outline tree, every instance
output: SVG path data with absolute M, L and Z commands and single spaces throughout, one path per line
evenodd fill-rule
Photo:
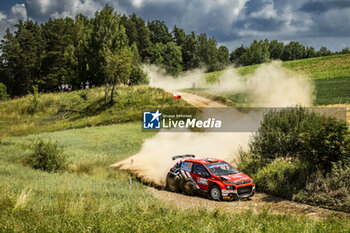
M 294 41 L 292 41 L 286 45 L 282 56 L 282 60 L 292 60 L 301 59 L 305 57 L 305 46 L 304 46 L 298 42 Z
M 305 58 L 309 58 L 316 57 L 317 55 L 316 51 L 315 51 L 314 47 L 310 46 L 311 47 L 306 47 L 305 56 Z
M 175 25 L 172 32 L 173 36 L 173 40 L 176 45 L 181 47 L 181 48 L 185 45 L 186 39 L 186 32 L 185 34 L 184 29 L 180 28 Z
M 324 46 L 322 46 L 319 51 L 320 56 L 328 56 L 332 54 L 332 53 L 329 49 Z
M 269 48 L 270 58 L 275 60 L 277 59 L 281 59 L 282 57 L 283 52 L 284 48 L 284 44 L 283 42 L 279 42 L 276 40 L 271 40 L 269 44 Z
M 240 62 L 244 65 L 260 64 L 268 61 L 270 56 L 269 49 L 269 44 L 267 40 L 263 41 L 262 40 L 258 41 L 254 40 L 251 44 L 250 46 L 240 58 Z
M 153 44 L 151 43 L 150 34 L 151 34 L 148 27 L 146 26 L 145 22 L 142 18 L 138 17 L 134 14 L 130 16 L 130 20 L 134 22 L 135 23 L 138 35 L 138 42 L 137 44 L 139 53 L 143 61 L 147 54 L 148 56 L 147 49 Z
M 24 94 L 20 92 L 25 86 L 24 80 L 19 79 L 20 63 L 20 58 L 21 59 L 20 55 L 21 51 L 20 45 L 18 41 L 8 28 L 4 37 L 4 38 L 1 42 L 1 49 L 2 53 L 1 58 L 1 70 L 2 75 L 0 76 L 1 80 L 8 88 L 9 93 L 13 96 Z
M 4 100 L 8 99 L 9 95 L 7 93 L 7 87 L 2 83 L 0 83 L 0 100 Z
M 110 6 L 106 5 L 100 12 L 96 12 L 95 17 L 91 20 L 91 24 L 92 29 L 91 34 L 91 38 L 89 41 L 89 55 L 87 63 L 89 67 L 89 71 L 90 80 L 97 85 L 104 84 L 106 79 L 108 78 L 106 72 L 106 58 L 107 54 L 106 50 L 109 49 L 112 53 L 116 53 L 120 50 L 128 45 L 128 40 L 127 36 L 125 32 L 125 28 L 121 25 L 120 20 L 120 16 L 114 12 L 114 9 Z
M 172 38 L 164 21 L 156 20 L 154 20 L 148 23 L 148 27 L 151 33 L 150 36 L 151 41 L 153 44 L 160 43 L 165 44 L 172 41 Z
M 149 51 L 151 62 L 160 66 L 166 70 L 166 72 L 174 76 L 176 76 L 182 71 L 182 67 L 181 65 L 182 61 L 182 57 L 180 47 L 176 46 L 173 42 L 168 42 L 167 44 L 157 43 L 152 47 Z
M 221 45 L 218 50 L 218 60 L 220 64 L 220 69 L 224 69 L 230 62 L 230 56 L 228 48 L 225 46 Z
M 194 32 L 190 33 L 192 34 L 186 35 L 184 45 L 183 43 L 182 50 L 182 58 L 183 62 L 182 62 L 184 70 L 188 70 L 193 69 L 199 67 L 200 63 L 201 63 L 200 52 L 200 45 L 198 41 Z
M 133 58 L 132 53 L 129 47 L 125 47 L 120 50 L 116 52 L 112 52 L 109 48 L 106 48 L 106 68 L 105 66 L 107 76 L 106 85 L 105 97 L 105 101 L 107 101 L 107 96 L 110 90 L 111 92 L 110 104 L 114 102 L 113 97 L 116 84 L 121 83 L 127 84 L 130 75 L 132 70 L 132 66 Z
M 240 58 L 246 51 L 246 47 L 242 46 L 244 45 L 242 43 L 241 46 L 236 48 L 236 49 L 231 52 L 230 57 L 230 61 L 233 63 L 243 64 L 240 62 Z
M 344 54 L 350 54 L 350 50 L 347 46 L 346 48 L 342 49 L 341 53 Z
M 46 42 L 45 45 L 45 56 L 43 60 L 43 69 L 44 81 L 42 84 L 42 88 L 51 91 L 55 90 L 58 85 L 62 83 L 70 83 L 70 78 L 73 73 L 74 67 L 70 66 L 73 64 L 68 64 L 68 60 L 72 58 L 67 56 L 73 54 L 69 53 L 66 54 L 66 50 L 69 46 L 73 46 L 74 22 L 71 18 L 67 18 L 65 19 L 51 19 L 46 23 L 42 25 L 43 36 Z
M 1 43 L 1 49 L 2 53 L 1 57 L 2 63 L 2 68 L 6 70 L 7 78 L 5 81 L 9 88 L 12 96 L 29 94 L 28 93 L 31 89 L 32 85 L 42 84 L 41 76 L 41 72 L 43 53 L 43 42 L 40 28 L 37 23 L 35 23 L 29 20 L 25 22 L 21 21 L 14 26 L 18 29 L 13 35 L 8 29 Z

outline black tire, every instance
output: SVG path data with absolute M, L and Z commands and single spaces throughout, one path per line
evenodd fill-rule
M 168 174 L 166 180 L 166 189 L 172 192 L 179 192 L 180 190 L 179 186 L 178 177 L 175 176 L 169 173 Z
M 209 196 L 210 194 L 211 199 L 219 201 L 221 200 L 222 196 L 220 187 L 217 185 L 212 185 L 209 191 Z
M 190 195 L 194 195 L 195 191 L 195 185 L 194 181 L 188 180 L 184 182 L 184 184 L 183 191 L 186 193 L 184 194 Z

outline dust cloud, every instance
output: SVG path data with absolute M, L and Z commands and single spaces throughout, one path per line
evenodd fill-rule
M 244 76 L 240 75 L 237 69 L 231 67 L 223 71 L 219 77 L 217 82 L 209 83 L 203 78 L 205 75 L 204 70 L 199 69 L 186 72 L 182 75 L 176 78 L 164 74 L 163 70 L 153 65 L 145 65 L 144 70 L 150 75 L 150 85 L 154 87 L 158 87 L 168 91 L 172 91 L 191 88 L 195 85 L 196 88 L 203 89 L 208 93 L 220 95 L 232 95 L 242 93 L 246 94 L 249 98 L 249 106 L 270 107 L 285 107 L 299 104 L 305 106 L 311 106 L 314 99 L 314 86 L 306 77 L 299 73 L 287 69 L 283 67 L 281 61 L 275 61 L 270 63 L 261 65 L 251 74 Z
M 145 141 L 140 152 L 133 156 L 123 161 L 112 165 L 112 167 L 117 167 L 121 169 L 128 170 L 138 176 L 143 182 L 157 184 L 155 185 L 164 186 L 167 173 L 169 170 L 176 162 L 170 158 L 176 155 L 187 154 L 193 154 L 197 157 L 211 157 L 231 161 L 237 148 L 242 144 L 244 150 L 249 139 L 250 133 L 203 133 L 181 132 L 159 132 L 157 135 Z
M 240 76 L 236 69 L 230 68 L 224 71 L 219 78 L 220 81 L 210 84 L 205 81 L 203 70 L 196 70 L 191 72 L 187 72 L 175 79 L 173 77 L 165 75 L 160 69 L 154 66 L 145 66 L 144 69 L 150 76 L 150 85 L 154 87 L 158 87 L 173 93 L 175 93 L 179 90 L 194 87 L 204 89 L 210 93 L 220 95 L 230 95 L 240 93 L 244 93 L 249 97 L 250 106 L 269 107 L 284 107 L 299 104 L 305 106 L 311 106 L 313 99 L 313 86 L 306 78 L 299 74 L 283 68 L 280 62 L 274 62 L 260 66 L 252 75 Z M 167 172 L 175 163 L 170 157 L 181 154 L 194 154 L 198 157 L 209 157 L 222 159 L 231 162 L 237 154 L 238 148 L 247 149 L 251 132 L 172 132 L 168 130 L 161 130 L 157 135 L 145 141 L 140 152 L 125 160 L 111 165 L 120 169 L 127 170 L 138 176 L 143 182 L 152 183 L 160 186 L 164 186 Z M 243 114 L 232 107 L 232 118 L 236 119 L 236 124 L 255 124 L 259 125 L 261 118 L 249 113 Z M 190 94 L 185 94 L 182 98 L 205 112 L 204 106 L 212 106 L 212 101 Z

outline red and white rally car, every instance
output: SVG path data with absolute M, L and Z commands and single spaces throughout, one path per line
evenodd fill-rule
M 255 193 L 255 185 L 252 179 L 248 176 L 234 168 L 233 166 L 222 160 L 211 158 L 197 158 L 193 155 L 181 155 L 173 157 L 173 160 L 180 159 L 170 170 L 167 175 L 166 182 L 166 188 L 171 191 L 176 192 L 184 192 L 189 194 L 198 193 L 203 193 L 208 195 L 215 200 L 228 199 L 228 200 L 240 198 L 247 198 L 253 196 Z

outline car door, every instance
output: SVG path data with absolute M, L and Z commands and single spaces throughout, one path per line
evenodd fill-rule
M 210 177 L 210 173 L 207 170 L 203 165 L 198 163 L 194 163 L 192 167 L 191 175 L 194 181 L 196 182 L 200 189 L 208 191 L 208 178 Z

